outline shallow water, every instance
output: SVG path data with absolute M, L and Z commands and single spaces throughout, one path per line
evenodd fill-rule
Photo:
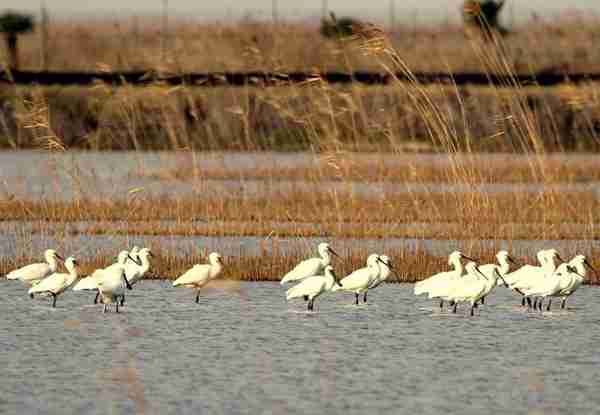
M 279 180 L 211 180 L 193 181 L 163 180 L 144 177 L 139 173 L 188 168 L 190 161 L 207 168 L 247 168 L 273 166 L 312 166 L 318 156 L 311 153 L 246 153 L 132 152 L 128 151 L 110 152 L 77 152 L 53 153 L 29 151 L 13 152 L 0 152 L 0 199 L 11 198 L 27 200 L 45 198 L 61 200 L 70 200 L 74 198 L 101 199 L 128 198 L 132 189 L 141 190 L 146 197 L 175 196 L 205 197 L 210 194 L 230 195 L 261 196 L 274 192 L 295 190 L 302 191 L 315 190 L 317 186 L 313 183 Z M 535 193 L 545 190 L 566 190 L 574 192 L 594 192 L 600 195 L 600 183 L 595 182 L 545 185 L 535 184 L 509 184 L 501 183 L 474 185 L 426 183 L 385 183 L 341 182 L 331 181 L 318 184 L 320 189 L 352 192 L 359 195 L 376 195 L 412 192 L 470 192 L 475 190 L 492 193 L 508 192 L 513 191 Z M 354 158 L 381 160 L 388 164 L 424 163 L 434 165 L 446 165 L 451 162 L 446 154 L 366 154 L 361 156 L 353 154 Z M 555 154 L 546 158 L 569 161 L 580 161 L 600 168 L 600 161 L 597 157 L 583 154 Z M 524 155 L 480 154 L 463 157 L 495 163 L 508 159 L 512 162 L 527 159 Z
M 316 413 L 336 414 L 457 413 L 468 414 L 595 413 L 600 404 L 600 396 L 595 391 L 600 380 L 598 343 L 600 339 L 598 288 L 582 287 L 570 301 L 567 311 L 527 312 L 516 306 L 517 299 L 505 290 L 497 290 L 473 319 L 466 316 L 464 307 L 457 315 L 439 311 L 431 302 L 412 296 L 412 285 L 386 285 L 371 293 L 369 305 L 352 306 L 352 295 L 325 295 L 317 301 L 315 314 L 306 313 L 302 302 L 286 304 L 280 285 L 267 283 L 243 283 L 227 286 L 228 290 L 206 290 L 199 305 L 193 304 L 193 294 L 186 289 L 171 289 L 166 281 L 143 281 L 131 292 L 121 314 L 101 314 L 99 306 L 91 306 L 92 295 L 69 292 L 59 298 L 56 310 L 49 307 L 48 299 L 29 300 L 21 283 L 1 280 L 0 335 L 2 378 L 0 385 L 0 413 L 94 414 L 112 413 L 299 414 Z

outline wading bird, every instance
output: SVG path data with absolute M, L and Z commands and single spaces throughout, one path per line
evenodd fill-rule
M 314 310 L 314 300 L 321 295 L 326 292 L 332 291 L 336 287 L 342 287 L 342 283 L 338 282 L 332 266 L 329 265 L 325 267 L 324 275 L 307 277 L 295 286 L 286 291 L 286 300 L 290 300 L 296 298 L 304 298 L 308 303 L 307 308 L 310 312 Z
M 319 258 L 311 258 L 303 261 L 298 264 L 282 278 L 280 284 L 284 284 L 290 282 L 298 281 L 311 276 L 319 275 L 323 275 L 325 267 L 331 264 L 331 255 L 339 256 L 330 246 L 328 243 L 320 243 L 317 249 L 319 254 Z
M 65 260 L 65 266 L 70 273 L 56 273 L 52 274 L 29 289 L 28 293 L 32 296 L 34 294 L 44 295 L 53 297 L 52 308 L 56 307 L 56 298 L 73 284 L 78 278 L 78 265 L 76 260 L 74 257 L 70 257 Z
M 36 263 L 28 265 L 13 271 L 7 274 L 6 278 L 10 280 L 19 280 L 30 285 L 34 285 L 45 278 L 56 272 L 58 267 L 57 259 L 63 261 L 63 259 L 54 249 L 49 249 L 44 252 L 44 256 L 46 261 L 45 263 Z
M 355 304 L 359 305 L 359 298 L 360 294 L 365 293 L 376 280 L 378 278 L 380 271 L 379 265 L 382 261 L 377 254 L 371 254 L 366 261 L 367 266 L 354 271 L 340 281 L 340 285 L 333 288 L 333 291 L 339 291 L 341 290 L 355 293 Z
M 119 313 L 119 298 L 123 298 L 126 289 L 130 290 L 132 289 L 131 285 L 126 276 L 126 271 L 124 266 L 120 265 L 115 266 L 107 269 L 102 273 L 102 277 L 98 282 L 98 287 L 99 293 L 102 299 L 103 307 L 103 313 L 109 310 L 109 306 L 114 303 L 116 307 L 116 313 Z
M 199 304 L 200 289 L 209 282 L 217 277 L 221 273 L 223 268 L 222 258 L 218 253 L 214 252 L 209 255 L 209 264 L 197 264 L 173 282 L 174 287 L 182 286 L 188 288 L 196 289 L 197 291 L 195 302 Z
M 432 276 L 422 281 L 415 284 L 414 291 L 414 295 L 428 294 L 430 298 L 437 297 L 438 292 L 445 293 L 447 288 L 447 284 L 461 277 L 464 271 L 461 259 L 467 259 L 474 262 L 473 259 L 465 255 L 459 251 L 454 251 L 449 255 L 448 264 L 454 268 L 453 270 L 439 273 Z M 443 308 L 444 299 L 440 300 L 440 308 Z

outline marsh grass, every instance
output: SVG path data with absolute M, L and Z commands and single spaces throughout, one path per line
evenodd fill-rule
M 452 223 L 477 226 L 485 224 L 592 224 L 600 222 L 598 216 L 600 202 L 594 192 L 543 191 L 538 193 L 518 192 L 500 193 L 468 192 L 376 194 L 372 197 L 335 189 L 330 191 L 312 191 L 272 192 L 267 196 L 277 203 L 265 203 L 265 196 L 218 196 L 214 198 L 188 197 L 175 198 L 171 197 L 148 198 L 140 197 L 130 200 L 77 200 L 72 202 L 11 200 L 0 202 L 0 217 L 4 220 L 41 220 L 57 222 L 86 221 L 154 221 L 249 222 L 259 224 L 263 222 L 346 223 L 362 224 L 377 223 L 391 224 L 398 223 Z
M 238 254 L 224 257 L 225 269 L 222 279 L 234 281 L 278 281 L 301 260 L 314 254 L 310 248 L 282 251 L 280 243 L 273 239 L 263 241 L 260 245 L 260 255 L 247 255 L 242 251 Z M 385 254 L 389 255 L 399 275 L 399 279 L 391 275 L 388 282 L 413 282 L 421 280 L 435 273 L 449 269 L 447 257 L 434 256 L 421 249 L 394 248 L 385 250 Z M 205 248 L 194 252 L 187 252 L 183 255 L 166 253 L 159 243 L 153 243 L 151 248 L 155 256 L 152 260 L 151 270 L 147 276 L 148 279 L 166 279 L 173 280 L 197 263 L 206 263 L 208 252 Z M 334 260 L 334 269 L 341 278 L 356 269 L 363 267 L 367 256 L 372 253 L 363 248 L 354 248 L 339 252 L 343 258 Z M 88 276 L 95 269 L 106 266 L 114 262 L 114 253 L 100 252 L 95 255 L 81 260 L 81 273 Z M 4 275 L 12 269 L 33 262 L 39 262 L 39 254 L 22 253 L 14 258 L 0 257 L 0 275 Z M 476 258 L 482 263 L 493 263 L 496 250 L 485 248 L 475 243 L 466 254 Z M 516 252 L 512 254 L 524 264 L 532 260 Z M 592 273 L 586 283 L 596 284 L 600 282 Z M 598 265 L 594 258 L 598 256 L 595 250 L 591 259 L 594 268 Z

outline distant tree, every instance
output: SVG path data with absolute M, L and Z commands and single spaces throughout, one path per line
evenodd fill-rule
M 499 15 L 507 0 L 465 0 L 463 4 L 462 11 L 463 20 L 468 31 L 475 29 L 487 36 L 491 36 L 494 32 L 504 36 L 508 31 L 500 24 Z
M 353 35 L 355 26 L 360 25 L 360 21 L 349 17 L 343 17 L 338 19 L 333 12 L 330 12 L 330 19 L 324 18 L 321 22 L 321 27 L 320 29 L 321 35 L 327 38 L 341 38 L 348 37 Z
M 19 65 L 18 42 L 18 36 L 21 34 L 33 31 L 35 25 L 34 18 L 30 15 L 22 14 L 10 11 L 7 11 L 0 15 L 0 33 L 3 33 L 5 40 L 9 58 L 9 66 L 13 69 L 18 69 Z

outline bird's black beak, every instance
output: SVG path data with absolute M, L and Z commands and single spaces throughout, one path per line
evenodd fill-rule
M 57 253 L 55 255 L 57 259 L 61 260 L 63 263 L 65 260 L 62 256 Z
M 505 279 L 504 280 L 503 276 L 499 274 L 497 270 L 495 268 L 495 271 L 499 279 L 501 279 L 503 283 L 506 288 L 509 288 L 509 286 Z
M 596 276 L 597 277 L 598 277 L 598 273 L 596 269 L 587 261 L 587 258 L 584 262 L 584 264 L 592 270 Z
M 519 264 L 515 259 L 510 256 L 508 256 L 507 259 L 509 262 L 513 264 L 518 266 Z
M 140 259 L 139 262 L 128 254 L 128 259 L 129 259 L 133 262 L 139 266 L 143 265 L 142 264 Z
M 128 290 L 132 290 L 132 287 L 129 282 L 125 274 L 123 274 L 123 278 L 126 284 L 126 286 Z
M 477 266 L 476 265 L 475 269 L 479 274 L 487 280 L 488 280 L 488 277 L 480 271 L 479 267 Z
M 470 257 L 463 254 L 460 256 L 465 259 L 469 260 L 473 262 L 477 262 L 479 260 Z
M 328 251 L 333 255 L 339 258 L 341 257 L 330 247 L 328 247 Z

